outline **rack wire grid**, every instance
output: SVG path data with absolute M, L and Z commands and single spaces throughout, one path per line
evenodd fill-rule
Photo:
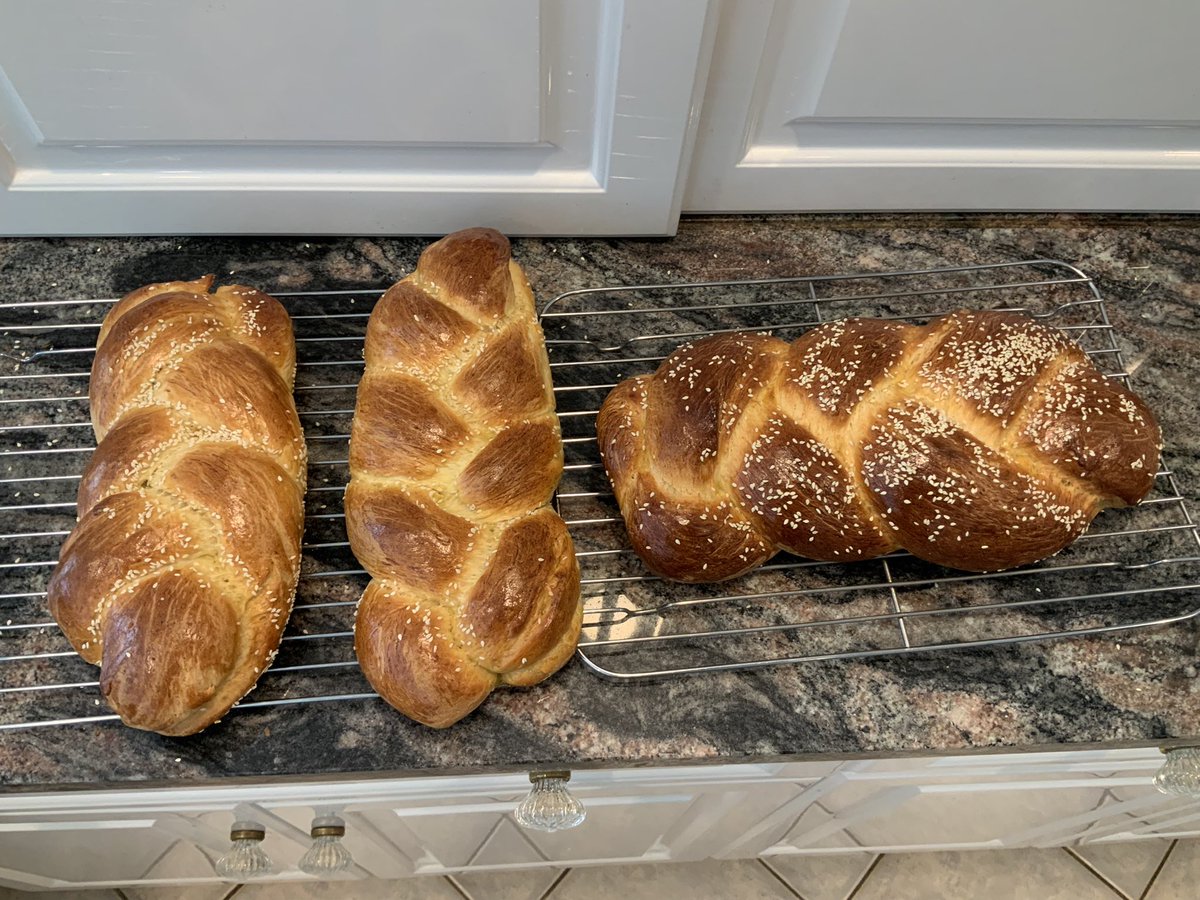
M 869 315 L 920 323 L 956 308 L 1020 309 L 1071 334 L 1110 378 L 1129 381 L 1099 287 L 1087 274 L 1060 261 L 1034 261 L 887 273 L 608 287 L 569 291 L 544 304 L 541 316 L 551 360 L 567 463 L 555 502 L 571 530 L 581 566 L 585 617 L 579 657 L 591 672 L 622 681 L 838 659 L 853 659 L 1087 635 L 1182 622 L 1200 616 L 1200 538 L 1171 470 L 1163 466 L 1152 494 L 1136 508 L 1104 511 L 1076 544 L 1040 564 L 999 573 L 969 574 L 940 568 L 901 552 L 850 564 L 819 563 L 783 553 L 747 576 L 710 586 L 665 582 L 647 571 L 631 549 L 595 444 L 595 414 L 608 391 L 624 377 L 652 371 L 680 343 L 720 331 L 767 330 L 789 340 L 832 318 Z M 74 523 L 76 483 L 93 446 L 86 393 L 96 331 L 113 299 L 10 303 L 0 311 L 0 493 L 0 731 L 116 720 L 100 701 L 95 669 L 76 657 L 45 609 L 45 588 L 59 548 Z M 277 293 L 296 323 L 298 357 L 296 396 L 310 451 L 303 567 L 295 608 L 276 661 L 239 709 L 374 698 L 353 657 L 352 610 L 368 578 L 348 550 L 342 512 L 349 433 L 366 319 L 381 290 Z

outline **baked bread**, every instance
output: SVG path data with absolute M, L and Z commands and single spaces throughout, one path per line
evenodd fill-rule
M 211 294 L 212 277 L 146 286 L 126 296 L 111 308 L 101 328 L 88 391 L 98 446 L 84 473 L 78 495 L 79 523 L 65 543 L 48 588 L 49 609 L 79 655 L 101 668 L 100 685 L 105 698 L 127 725 L 171 735 L 191 735 L 217 720 L 253 687 L 274 656 L 289 616 L 299 572 L 305 480 L 305 444 L 291 393 L 295 369 L 295 347 L 290 320 L 278 301 L 249 287 L 221 287 Z
M 363 673 L 384 699 L 409 717 L 432 727 L 447 727 L 475 709 L 497 685 L 533 685 L 553 673 L 574 653 L 581 622 L 579 571 L 566 525 L 547 505 L 562 473 L 563 456 L 546 352 L 529 287 L 503 235 L 489 229 L 470 229 L 447 236 L 424 250 L 415 272 L 389 289 L 374 308 L 366 335 L 364 376 L 359 383 L 350 442 L 350 480 L 345 497 L 346 524 L 352 551 L 372 577 L 356 612 L 355 647 Z
M 627 379 L 609 393 L 597 418 L 599 446 L 634 548 L 651 569 L 671 579 L 705 582 L 731 578 L 760 565 L 781 549 L 816 560 L 851 561 L 903 549 L 942 566 L 975 571 L 1002 570 L 1050 556 L 1074 541 L 1102 508 L 1136 503 L 1149 491 L 1157 473 L 1161 433 L 1151 413 L 1135 395 L 1098 371 L 1080 348 L 1058 331 L 1017 313 L 959 311 L 920 327 L 874 319 L 848 319 L 816 328 L 790 344 L 763 334 L 723 334 L 680 347 L 651 375 Z

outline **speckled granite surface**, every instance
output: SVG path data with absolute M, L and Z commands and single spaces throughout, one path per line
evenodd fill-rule
M 108 723 L 0 732 L 0 783 L 8 787 L 212 781 L 219 778 L 518 769 L 553 763 L 578 767 L 696 761 L 740 761 L 813 755 L 882 754 L 1143 744 L 1200 736 L 1196 624 L 1184 623 L 1141 632 L 879 659 L 820 663 L 634 684 L 601 681 L 575 660 L 553 680 L 527 691 L 498 691 L 478 712 L 448 731 L 434 732 L 408 722 L 375 698 L 239 710 L 201 736 L 173 741 Z M 539 296 L 606 284 L 878 271 L 1047 258 L 1072 261 L 1097 278 L 1133 374 L 1133 384 L 1162 420 L 1168 461 L 1194 508 L 1200 487 L 1200 321 L 1200 219 L 1153 217 L 1047 217 L 856 216 L 688 219 L 672 240 L 520 240 L 513 246 Z M 0 303 L 113 296 L 144 283 L 208 273 L 275 292 L 382 288 L 412 267 L 424 239 L 148 239 L 0 240 Z M 0 540 L 0 655 L 58 653 L 67 647 L 54 628 L 13 628 L 47 621 L 41 597 L 50 562 L 72 517 L 73 481 L 1 483 L 0 508 L 35 501 L 52 505 L 34 514 L 0 509 L 2 532 L 35 536 Z M 0 359 L 0 375 L 68 373 L 51 381 L 0 380 L 0 402 L 39 392 L 39 403 L 0 403 L 0 426 L 30 426 L 0 432 L 3 479 L 78 470 L 91 432 L 45 426 L 82 420 L 85 405 L 67 398 L 85 391 L 88 355 L 58 358 L 48 370 Z M 360 580 L 327 576 L 345 563 L 344 548 L 313 545 L 307 554 L 302 603 L 278 666 L 350 660 L 346 639 L 306 640 L 303 635 L 344 632 Z M 309 526 L 308 543 L 337 545 L 339 457 L 353 388 L 325 388 L 310 397 L 312 443 L 315 468 L 308 512 L 330 517 Z M 1161 565 L 1122 582 L 1109 570 L 1087 570 L 1080 591 L 1130 584 L 1146 593 L 1116 599 L 1123 616 L 1187 611 L 1195 593 L 1160 596 L 1155 589 L 1196 571 Z M 0 723 L 101 713 L 93 687 L 66 691 L 8 691 L 0 699 Z M 0 688 L 24 688 L 50 679 L 91 681 L 95 672 L 69 654 L 21 662 L 0 660 Z M 279 672 L 247 700 L 311 696 L 313 674 Z M 366 685 L 352 665 L 323 672 L 320 692 L 361 693 Z M 795 575 L 820 582 L 873 583 L 875 573 L 841 570 Z M 877 615 L 880 592 L 864 592 L 842 603 L 841 614 Z M 21 353 L 45 345 L 45 334 L 6 334 L 0 351 Z M 312 368 L 310 386 L 353 383 L 354 369 Z M 1080 544 L 1078 561 L 1112 556 L 1115 539 Z M 95 333 L 58 328 L 54 345 L 84 347 Z M 337 343 L 311 342 L 303 354 L 315 362 L 338 357 Z M 602 489 L 599 473 L 586 469 L 571 476 L 578 492 Z M 581 323 L 564 319 L 546 328 L 549 339 L 568 339 Z M 615 537 L 579 531 L 581 548 L 611 546 Z M 900 599 L 912 611 L 933 602 L 921 586 Z M 1175 531 L 1144 553 L 1179 554 Z M 923 620 L 913 620 L 914 641 L 937 639 L 936 629 Z M 43 306 L 37 314 L 71 323 L 77 311 Z M 370 294 L 340 299 L 340 310 L 369 308 Z M 771 624 L 768 613 L 742 610 L 739 624 Z M 1000 590 L 1005 600 L 1033 596 L 1015 580 Z M 314 301 L 293 298 L 292 313 L 320 315 Z M 1048 615 L 1017 623 L 1030 632 L 1058 622 Z M 896 562 L 892 577 L 919 581 L 925 575 Z M 583 409 L 590 400 L 563 393 L 559 406 Z M 963 589 L 958 602 L 976 604 L 990 597 Z M 589 340 L 607 340 L 603 325 L 590 326 Z M 31 322 L 30 313 L 7 311 L 0 318 Z M 32 446 L 66 454 L 23 455 Z M 559 368 L 562 385 L 583 383 Z M 1107 530 L 1120 532 L 1124 519 L 1111 518 Z M 754 650 L 779 651 L 767 638 Z M 723 323 L 696 317 L 699 328 Z

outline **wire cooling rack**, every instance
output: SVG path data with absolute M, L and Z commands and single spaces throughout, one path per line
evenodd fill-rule
M 569 465 L 558 494 L 559 509 L 571 526 L 582 565 L 587 614 L 579 656 L 600 676 L 623 680 L 1015 643 L 1168 624 L 1200 616 L 1200 539 L 1171 470 L 1160 470 L 1153 493 L 1137 508 L 1105 511 L 1082 538 L 1065 551 L 1039 564 L 1001 573 L 970 574 L 937 567 L 903 552 L 856 563 L 818 563 L 783 553 L 750 575 L 706 587 L 666 582 L 647 572 L 629 547 L 595 444 L 594 415 L 608 390 L 623 377 L 651 371 L 680 343 L 720 331 L 765 330 L 789 340 L 828 320 L 863 315 L 920 323 L 957 308 L 1022 310 L 1072 336 L 1108 376 L 1129 384 L 1129 376 L 1098 286 L 1084 272 L 1060 261 L 1036 260 L 1016 263 L 864 275 L 844 275 L 663 286 L 608 288 L 568 292 L 547 303 L 542 318 L 551 349 Z
M 561 293 L 542 312 L 565 446 L 566 464 L 556 503 L 577 542 L 586 612 L 579 656 L 592 672 L 620 680 L 1018 642 L 1168 624 L 1200 616 L 1200 539 L 1171 471 L 1160 471 L 1154 493 L 1136 509 L 1105 511 L 1077 544 L 1038 566 L 979 576 L 937 568 L 902 552 L 853 564 L 817 563 L 782 554 L 750 575 L 716 585 L 680 585 L 650 575 L 630 548 L 595 445 L 595 412 L 619 379 L 651 370 L 681 342 L 723 330 L 769 330 L 789 340 L 825 320 L 867 314 L 920 323 L 954 308 L 1019 308 L 1069 333 L 1113 379 L 1129 380 L 1101 295 L 1091 278 L 1063 262 L 1041 261 L 906 272 L 602 288 Z M 95 669 L 74 655 L 45 608 L 45 588 L 62 541 L 73 525 L 78 477 L 94 445 L 85 396 L 98 323 L 114 300 L 15 302 L 0 309 L 0 731 L 115 720 L 99 698 Z M 348 551 L 341 498 L 347 478 L 347 441 L 367 316 L 380 290 L 276 293 L 294 319 L 298 346 L 297 402 L 311 452 L 303 567 L 296 605 L 278 657 L 241 709 L 374 697 L 353 659 L 352 610 L 368 578 Z

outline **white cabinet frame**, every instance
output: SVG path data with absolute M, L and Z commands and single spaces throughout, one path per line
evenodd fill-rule
M 93 61 L 87 28 L 101 41 L 104 21 L 127 23 L 130 8 L 120 0 L 58 0 L 52 5 L 0 0 L 0 16 L 10 37 L 0 33 L 0 235 L 251 233 L 316 234 L 439 234 L 482 223 L 512 234 L 674 234 L 682 190 L 716 23 L 708 0 L 535 0 L 536 20 L 528 16 L 529 2 L 513 7 L 527 16 L 512 27 L 538 30 L 540 83 L 508 101 L 524 120 L 528 103 L 538 103 L 540 123 L 532 140 L 510 140 L 493 114 L 494 143 L 459 124 L 452 142 L 342 140 L 314 125 L 302 130 L 290 119 L 271 133 L 314 135 L 309 140 L 199 140 L 194 137 L 141 141 L 124 130 L 119 140 L 47 137 L 36 121 L 74 116 L 75 130 L 63 127 L 62 135 L 98 133 L 82 95 L 56 104 L 47 81 L 77 92 L 96 84 L 98 102 L 118 103 L 122 87 L 72 80 L 71 73 Z M 253 7 L 279 6 L 274 26 L 313 43 L 330 15 L 346 14 L 336 0 L 260 0 L 254 5 L 191 3 L 187 0 L 164 0 L 137 10 L 155 42 L 188 44 L 198 24 L 218 33 L 242 22 L 263 24 Z M 394 95 L 375 81 L 345 103 L 380 104 L 380 115 L 403 115 L 403 90 L 437 91 L 440 79 L 455 78 L 455 47 L 447 47 L 443 65 L 429 73 L 428 83 L 397 85 Z M 128 35 L 104 51 L 143 80 L 170 64 L 146 50 L 146 41 Z M 28 35 L 72 27 L 83 33 L 76 52 L 49 68 Z M 420 50 L 422 22 L 419 15 L 394 33 L 395 53 Z M 360 0 L 353 7 L 394 19 L 407 8 L 382 0 Z M 254 62 L 273 66 L 337 66 L 336 60 L 281 58 Z M 34 87 L 45 110 L 30 109 L 18 89 L 18 69 Z M 418 137 L 442 129 L 433 112 Z M 503 43 L 488 58 L 504 66 Z M 447 108 L 445 117 L 463 119 L 463 109 Z M 442 21 L 451 11 L 426 12 Z M 386 77 L 385 63 L 373 71 Z

